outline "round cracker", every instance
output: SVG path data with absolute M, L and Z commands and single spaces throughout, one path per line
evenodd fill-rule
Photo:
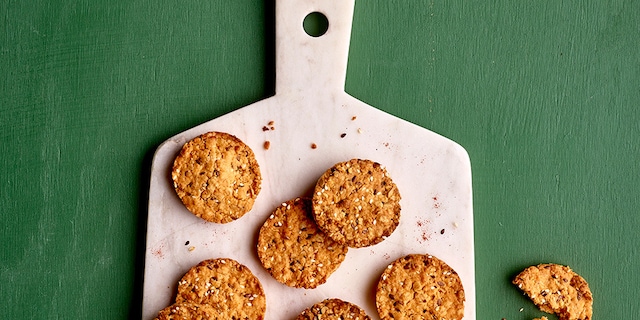
M 215 310 L 210 305 L 204 304 L 198 304 L 190 302 L 182 302 L 180 303 L 176 303 L 160 311 L 158 315 L 154 320 L 195 320 L 216 319 L 217 314 Z
M 295 320 L 314 320 L 318 319 L 333 320 L 342 320 L 346 319 L 361 320 L 370 320 L 370 318 L 362 308 L 352 303 L 335 298 L 333 299 L 327 299 L 318 303 L 303 311 Z
M 385 170 L 379 163 L 368 160 L 354 159 L 336 164 L 322 175 L 316 183 L 312 200 L 315 221 L 323 232 L 336 241 L 355 248 L 370 246 L 380 242 L 393 233 L 399 223 L 400 215 L 400 202 L 401 197 L 397 187 Z
M 176 192 L 188 210 L 198 217 L 211 222 L 220 223 L 228 223 L 241 217 L 252 208 L 255 200 L 261 188 L 261 175 L 259 166 L 252 150 L 235 136 L 220 132 L 208 132 L 188 141 L 182 148 L 174 162 L 172 172 L 172 178 Z
M 232 259 L 223 258 L 205 260 L 190 269 L 181 279 L 178 283 L 176 302 L 191 302 L 211 305 L 218 314 L 220 319 L 263 319 L 266 311 L 266 300 L 263 288 L 260 282 L 247 267 Z
M 336 242 L 321 232 L 313 220 L 311 213 L 311 200 L 298 198 L 286 202 L 276 208 L 260 229 L 257 246 L 258 256 L 265 269 L 278 281 L 288 286 L 300 288 L 314 288 L 326 282 L 328 278 L 339 266 L 344 261 L 348 248 L 344 245 Z
M 516 276 L 513 281 L 534 303 L 541 310 L 548 313 L 557 314 L 560 319 L 565 319 L 588 320 L 592 319 L 592 310 L 593 298 L 588 284 L 585 279 L 566 266 L 549 263 L 528 267 Z
M 446 319 L 456 320 L 463 319 L 465 295 L 461 280 L 455 271 L 443 261 L 431 255 L 410 254 L 395 261 L 386 268 L 379 279 L 376 292 L 376 306 L 381 319 Z

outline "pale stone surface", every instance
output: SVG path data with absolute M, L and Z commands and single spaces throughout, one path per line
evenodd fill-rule
M 475 319 L 475 296 L 471 170 L 469 158 L 465 150 L 454 142 L 430 131 L 385 113 L 346 94 L 344 88 L 354 0 L 276 0 L 276 95 L 202 124 L 168 139 L 157 150 L 153 161 L 150 191 L 143 306 L 143 319 L 151 319 L 163 308 L 171 304 L 177 282 L 190 267 L 205 259 L 227 257 L 246 265 L 262 281 L 267 299 L 267 319 L 292 319 L 304 309 L 326 298 L 337 297 L 361 306 L 374 319 L 378 319 L 372 292 L 383 269 L 394 260 L 409 253 L 430 253 L 443 260 L 458 272 L 465 288 L 465 319 Z M 257 231 L 273 209 L 285 201 L 310 192 L 319 176 L 334 164 L 352 158 L 365 158 L 381 163 L 397 185 L 402 196 L 400 225 L 388 239 L 375 246 L 349 250 L 345 261 L 326 283 L 313 290 L 291 288 L 277 282 L 261 266 L 255 250 Z M 188 212 L 177 197 L 172 185 L 170 173 L 172 162 L 182 145 L 191 138 L 209 131 L 221 131 L 235 135 L 252 148 L 260 165 L 263 178 L 262 189 L 251 211 L 236 221 L 226 224 L 207 223 Z M 315 38 L 307 35 L 301 26 L 304 16 L 317 10 L 328 17 L 329 29 L 325 35 Z M 263 130 L 272 121 L 273 130 Z

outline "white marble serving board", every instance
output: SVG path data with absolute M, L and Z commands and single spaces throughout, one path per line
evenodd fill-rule
M 225 257 L 234 259 L 249 267 L 262 283 L 267 299 L 267 319 L 292 319 L 304 309 L 326 298 L 341 298 L 363 307 L 372 319 L 379 319 L 375 307 L 375 287 L 380 274 L 389 263 L 409 253 L 429 253 L 442 259 L 457 271 L 461 278 L 466 293 L 465 320 L 475 320 L 474 246 L 471 171 L 469 157 L 463 148 L 451 140 L 374 108 L 346 94 L 344 88 L 354 0 L 276 0 L 276 94 L 272 97 L 247 106 L 181 133 L 167 140 L 157 149 L 153 162 L 150 188 L 143 302 L 143 320 L 153 319 L 160 310 L 173 302 L 177 282 L 190 267 L 205 259 Z M 315 289 L 295 289 L 276 282 L 260 264 L 255 248 L 258 230 L 270 213 L 284 201 L 308 194 L 321 174 L 335 163 L 353 158 L 371 159 L 384 165 L 402 194 L 400 224 L 394 233 L 383 242 L 374 246 L 349 250 L 343 263 L 327 282 Z M 209 131 L 221 131 L 235 135 L 252 148 L 260 165 L 263 178 L 262 187 L 252 210 L 240 219 L 227 224 L 215 224 L 199 219 L 186 210 L 173 189 L 170 173 L 173 160 L 184 143 L 196 136 Z M 322 12 L 329 19 L 329 29 L 321 37 L 311 37 L 303 31 L 302 22 L 307 13 Z M 270 142 L 269 149 L 264 148 L 265 140 Z

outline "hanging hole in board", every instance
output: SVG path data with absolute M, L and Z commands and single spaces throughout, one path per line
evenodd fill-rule
M 323 14 L 319 12 L 312 12 L 305 17 L 303 21 L 303 28 L 307 34 L 313 37 L 318 37 L 323 35 L 327 32 L 329 24 L 327 17 Z

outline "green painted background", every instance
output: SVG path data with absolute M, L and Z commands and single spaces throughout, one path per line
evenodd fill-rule
M 529 319 L 540 314 L 509 281 L 523 267 L 543 262 L 568 264 L 588 280 L 595 296 L 595 319 L 635 319 L 640 313 L 637 290 L 640 285 L 638 248 L 640 155 L 640 1 L 425 1 L 357 0 L 355 12 L 346 90 L 367 103 L 451 138 L 467 148 L 473 165 L 478 319 Z M 0 289 L 4 319 L 139 319 L 147 189 L 151 155 L 159 143 L 174 134 L 273 94 L 273 1 L 187 1 L 164 0 L 101 1 L 6 1 L 0 4 L 0 208 L 2 215 Z

